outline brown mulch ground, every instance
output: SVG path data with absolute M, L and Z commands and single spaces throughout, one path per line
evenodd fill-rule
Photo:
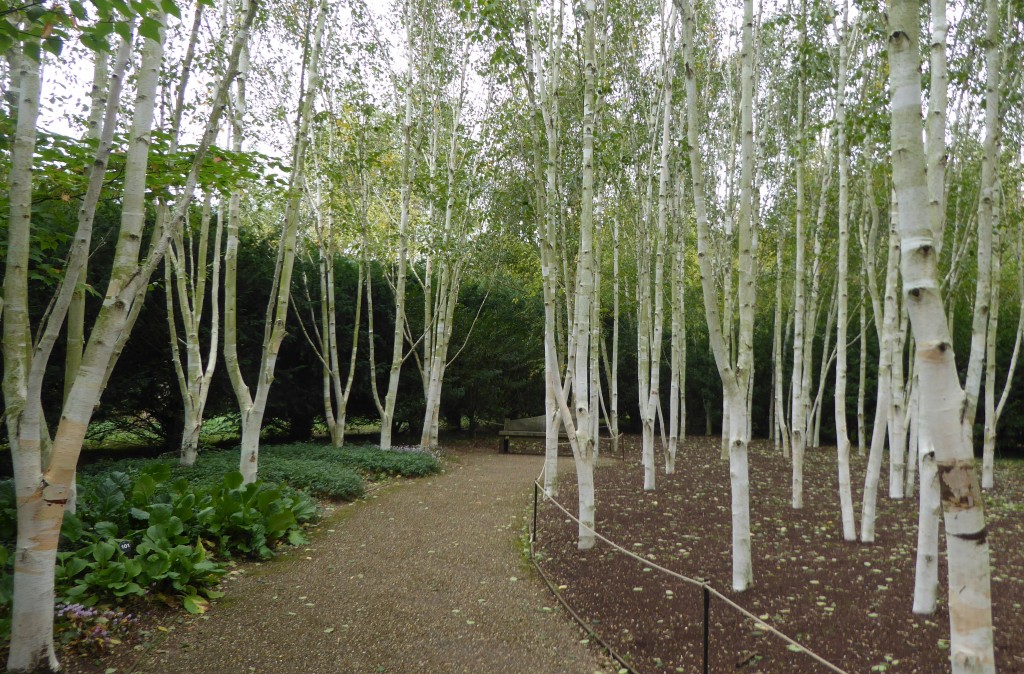
M 542 465 L 542 456 L 496 455 L 492 441 L 482 446 L 462 445 L 450 452 L 444 475 L 393 484 L 359 503 L 341 507 L 325 519 L 307 547 L 294 549 L 269 563 L 240 566 L 225 587 L 226 594 L 206 616 L 149 615 L 146 634 L 103 659 L 65 658 L 66 672 L 169 673 L 186 672 L 294 674 L 386 672 L 558 672 L 586 674 L 617 670 L 587 645 L 584 633 L 567 619 L 522 553 L 532 494 L 531 485 Z
M 719 438 L 694 437 L 679 452 L 676 475 L 667 476 L 659 469 L 657 490 L 644 493 L 637 438 L 627 438 L 627 462 L 596 471 L 598 531 L 628 549 L 686 576 L 708 579 L 712 585 L 767 622 L 848 672 L 886 671 L 931 673 L 949 671 L 949 629 L 945 595 L 933 617 L 911 614 L 916 546 L 916 497 L 897 502 L 887 498 L 887 465 L 883 466 L 875 544 L 844 543 L 839 515 L 834 447 L 808 451 L 805 472 L 805 505 L 801 512 L 790 508 L 790 465 L 764 441 L 754 441 L 750 454 L 751 509 L 755 586 L 741 595 L 731 592 L 731 524 L 728 464 L 719 459 Z M 701 590 L 665 576 L 601 543 L 585 553 L 576 550 L 576 525 L 551 504 L 543 507 L 538 541 L 542 567 L 559 584 L 568 603 L 641 672 L 701 672 L 703 608 Z M 996 488 L 985 500 L 993 562 L 993 603 L 997 668 L 1003 673 L 1024 671 L 1024 462 L 997 463 Z M 721 603 L 711 600 L 711 672 L 824 672 L 829 671 Z M 564 471 L 558 500 L 575 513 L 576 487 L 573 470 Z M 859 516 L 865 460 L 852 456 L 855 507 Z M 941 583 L 946 575 L 944 558 L 939 569 Z

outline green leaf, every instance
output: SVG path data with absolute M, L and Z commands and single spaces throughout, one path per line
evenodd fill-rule
M 116 547 L 113 545 L 105 541 L 97 541 L 93 546 L 92 554 L 94 559 L 98 562 L 106 562 L 112 559 L 116 551 Z
M 24 43 L 22 48 L 24 55 L 35 62 L 39 62 L 40 58 L 40 47 L 39 43 L 33 41 L 29 41 Z
M 137 505 L 144 506 L 151 502 L 156 489 L 156 482 L 153 477 L 147 474 L 143 474 L 138 477 L 132 489 L 132 499 Z
M 112 23 L 113 29 L 125 42 L 130 42 L 132 38 L 132 33 L 130 25 L 128 23 L 121 21 L 116 21 Z
M 99 536 L 107 538 L 113 538 L 117 537 L 118 531 L 118 527 L 112 522 L 106 521 L 96 522 L 93 528 L 95 533 Z
M 281 511 L 270 515 L 267 519 L 267 528 L 269 533 L 275 538 L 283 534 L 295 521 L 293 514 L 289 511 Z
M 74 513 L 66 512 L 62 523 L 61 530 L 62 535 L 70 542 L 76 542 L 81 539 L 84 533 L 84 527 L 79 517 Z
M 45 39 L 42 46 L 44 50 L 56 56 L 60 56 L 63 46 L 63 41 L 61 37 L 54 35 Z
M 222 483 L 229 489 L 236 489 L 242 485 L 243 481 L 243 477 L 239 470 L 226 474 Z
M 182 598 L 185 609 L 192 614 L 200 614 L 204 613 L 208 610 L 210 605 L 208 601 L 198 595 L 194 594 L 192 595 L 187 595 Z
M 69 559 L 64 565 L 64 572 L 66 577 L 69 578 L 74 577 L 89 566 L 89 561 L 77 556 Z
M 161 26 L 159 22 L 149 17 L 144 17 L 139 27 L 139 33 L 143 36 L 155 42 L 161 42 Z
M 179 10 L 177 6 L 173 0 L 161 0 L 160 5 L 164 12 L 173 16 L 180 19 L 181 15 Z
M 151 524 L 166 524 L 170 522 L 174 510 L 170 504 L 160 503 L 154 503 L 149 508 L 149 520 Z

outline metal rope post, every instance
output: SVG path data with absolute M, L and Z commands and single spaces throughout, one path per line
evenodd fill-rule
M 708 585 L 704 584 L 702 589 L 703 595 L 703 674 L 709 674 L 709 654 L 710 632 L 710 623 L 709 619 L 711 594 Z
M 533 527 L 531 533 L 531 542 L 536 542 L 537 522 L 538 498 L 539 486 L 535 480 L 534 485 L 533 514 Z

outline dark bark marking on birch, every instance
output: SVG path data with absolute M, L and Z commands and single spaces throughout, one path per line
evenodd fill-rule
M 978 531 L 970 533 L 953 533 L 951 535 L 962 540 L 974 542 L 978 545 L 984 544 L 987 540 L 987 527 L 984 527 Z
M 958 462 L 948 464 L 938 464 L 937 469 L 939 474 L 941 498 L 945 507 L 952 510 L 967 510 L 981 505 L 980 487 L 977 477 L 973 472 L 973 466 L 971 462 Z

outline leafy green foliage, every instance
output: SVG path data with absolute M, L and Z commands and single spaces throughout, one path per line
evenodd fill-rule
M 289 466 L 296 466 L 295 460 L 300 460 L 324 470 L 325 466 L 337 465 L 355 470 L 371 478 L 396 477 L 421 477 L 438 473 L 441 465 L 436 458 L 428 452 L 404 450 L 383 450 L 373 447 L 352 447 L 336 448 L 328 446 L 302 443 L 272 447 L 261 455 L 263 475 L 268 475 L 265 471 L 279 461 L 287 461 Z
M 308 496 L 299 492 L 260 482 L 243 485 L 241 473 L 234 472 L 229 474 L 201 500 L 198 517 L 205 531 L 221 552 L 228 555 L 241 554 L 252 557 L 267 558 L 273 555 L 273 546 L 287 538 L 289 543 L 296 545 L 307 542 L 299 526 L 299 517 L 315 511 Z
M 154 593 L 179 596 L 185 609 L 196 614 L 207 610 L 210 599 L 221 596 L 215 588 L 225 572 L 225 560 L 236 555 L 267 559 L 282 542 L 294 545 L 306 542 L 301 526 L 317 518 L 316 504 L 305 494 L 282 485 L 258 482 L 243 487 L 240 473 L 232 472 L 210 487 L 196 487 L 182 476 L 172 481 L 172 469 L 167 463 L 151 462 L 128 462 L 120 469 L 80 476 L 78 513 L 66 513 L 62 525 L 62 550 L 58 552 L 55 576 L 58 597 L 70 606 L 90 608 L 104 601 Z M 8 634 L 13 570 L 12 555 L 7 547 L 0 547 L 0 636 Z M 11 481 L 0 483 L 0 541 L 8 547 L 15 535 L 15 494 Z
M 351 501 L 361 497 L 364 493 L 364 487 L 359 475 L 352 470 L 341 465 L 329 463 L 322 465 L 308 459 L 293 459 L 281 458 L 270 462 L 261 469 L 261 476 L 268 481 L 285 483 L 296 489 L 300 489 L 316 496 L 340 500 Z

